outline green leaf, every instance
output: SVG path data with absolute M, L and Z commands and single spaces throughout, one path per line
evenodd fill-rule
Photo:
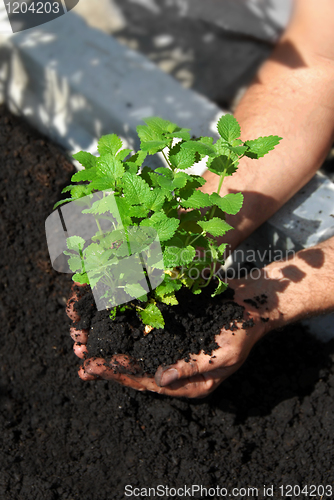
M 228 286 L 229 285 L 224 282 L 217 276 L 219 283 L 214 293 L 210 296 L 213 297 L 217 296 L 221 294 L 227 289 Z
M 119 150 L 122 146 L 122 140 L 115 134 L 110 134 L 108 135 L 102 136 L 98 143 L 98 150 L 101 156 L 103 156 L 109 154 L 113 156 L 115 156 Z
M 72 272 L 82 271 L 82 261 L 80 256 L 78 255 L 74 255 L 72 254 L 68 260 L 68 264 Z
M 160 242 L 166 241 L 173 237 L 179 225 L 180 221 L 174 218 L 170 218 L 163 212 L 156 212 L 148 219 L 144 219 L 140 224 L 140 226 L 153 227 L 157 231 Z
M 172 166 L 175 168 L 182 170 L 192 167 L 195 162 L 195 152 L 187 149 L 181 148 L 181 144 L 178 143 L 170 150 L 169 155 L 169 160 Z
M 164 280 L 155 290 L 155 294 L 160 297 L 171 294 L 173 294 L 177 291 L 182 287 L 182 283 L 177 279 L 173 279 L 168 275 L 166 273 Z
M 144 203 L 145 200 L 149 199 L 150 193 L 150 188 L 148 184 L 141 177 L 137 175 L 132 175 L 128 172 L 126 172 L 123 177 L 122 181 L 124 188 L 124 195 L 126 200 L 128 204 L 135 205 Z
M 172 133 L 166 133 L 167 137 L 174 138 L 179 138 L 185 141 L 191 140 L 190 139 L 189 129 L 181 128 L 177 127 L 177 129 Z
M 207 163 L 208 169 L 212 172 L 218 175 L 222 175 L 229 167 L 232 163 L 232 160 L 227 157 L 229 156 L 221 155 L 211 160 L 211 157 Z
M 169 168 L 165 167 L 159 167 L 155 169 L 155 173 L 156 172 L 160 174 L 161 174 L 167 178 L 172 180 L 173 178 L 173 173 Z
M 89 152 L 81 151 L 73 155 L 73 159 L 74 158 L 83 166 L 87 169 L 93 168 L 96 164 L 97 158 Z
M 198 153 L 201 155 L 207 156 L 207 155 L 211 156 L 216 154 L 215 149 L 211 146 L 207 144 L 199 142 L 200 141 L 188 141 L 190 142 L 185 142 L 181 144 L 181 150 L 187 151 L 189 152 Z
M 55 204 L 53 208 L 54 210 L 59 206 L 63 205 L 65 203 L 73 201 L 73 199 L 71 198 L 66 198 L 68 199 L 64 199 L 59 201 Z
M 147 126 L 158 134 L 161 134 L 166 132 L 171 133 L 172 133 L 177 129 L 179 128 L 176 124 L 158 117 L 147 117 L 149 118 L 144 118 L 143 120 L 147 125 Z
M 92 168 L 79 171 L 74 174 L 71 179 L 72 182 L 86 181 L 90 181 L 96 178 L 97 172 L 97 171 L 96 167 L 92 167 Z
M 223 244 L 219 245 L 218 250 L 219 254 L 222 255 L 223 255 L 228 245 L 227 243 L 221 243 Z
M 147 156 L 147 153 L 143 151 L 138 151 L 137 153 L 132 156 L 124 163 L 126 170 L 133 174 L 137 174 L 139 167 L 141 167 L 144 161 Z M 149 167 L 144 167 L 147 168 Z
M 116 159 L 121 160 L 119 161 L 124 161 L 124 159 L 133 151 L 130 149 L 124 149 L 120 151 L 119 151 L 117 155 L 116 154 Z
M 149 213 L 149 209 L 143 206 L 135 205 L 129 207 L 128 215 L 131 217 L 138 218 L 142 218 L 147 217 L 148 213 Z
M 82 237 L 78 236 L 70 236 L 72 237 L 68 237 L 66 241 L 67 247 L 69 250 L 73 250 L 79 253 L 79 250 L 83 250 L 82 249 L 85 243 L 85 241 Z
M 138 310 L 138 313 L 142 320 L 144 324 L 151 326 L 155 328 L 164 328 L 165 323 L 162 315 L 160 311 L 156 305 L 152 303 L 151 303 L 143 310 Z
M 144 296 L 142 295 L 146 295 L 147 291 L 138 283 L 132 283 L 125 285 L 124 290 L 124 291 L 133 298 L 138 298 Z
M 171 245 L 173 246 L 167 246 L 164 251 L 163 256 L 164 264 L 166 268 L 173 268 L 179 266 L 185 266 L 192 262 L 196 254 L 195 248 L 190 245 L 186 246 L 187 247 L 181 246 L 177 246 Z
M 226 232 L 233 228 L 223 220 L 220 219 L 216 217 L 214 217 L 214 218 L 208 221 L 199 221 L 198 223 L 206 233 L 208 233 L 216 237 L 224 235 Z
M 153 190 L 149 192 L 149 194 L 143 201 L 144 206 L 150 210 L 155 212 L 160 211 L 164 203 L 165 199 L 164 193 L 159 190 Z
M 113 215 L 117 220 L 118 218 L 119 212 L 115 197 L 112 193 L 94 202 L 91 208 L 82 211 L 83 214 L 102 214 L 109 213 Z
M 180 189 L 184 187 L 188 184 L 189 180 L 191 182 L 193 182 L 193 180 L 192 176 L 189 175 L 184 172 L 176 172 L 174 175 L 173 185 L 173 189 Z
M 153 141 L 143 142 L 141 144 L 141 149 L 151 155 L 156 154 L 156 153 L 161 151 L 168 145 L 169 141 L 167 138 L 166 140 L 162 141 L 157 140 Z
M 229 114 L 225 114 L 219 120 L 217 125 L 217 129 L 221 137 L 230 143 L 234 140 L 239 138 L 241 134 L 240 126 L 236 119 L 235 119 L 233 115 Z
M 263 137 L 253 140 L 246 141 L 244 144 L 248 147 L 248 149 L 245 154 L 247 156 L 253 159 L 257 159 L 263 156 L 273 149 L 279 144 L 282 139 L 280 136 L 271 136 Z
M 88 277 L 86 273 L 77 273 L 72 276 L 72 280 L 81 284 L 90 284 Z
M 109 153 L 98 159 L 97 164 L 97 172 L 99 176 L 111 181 L 115 181 L 123 177 L 125 170 L 123 163 L 119 160 L 118 160 Z
M 224 212 L 228 214 L 234 215 L 238 213 L 242 207 L 244 198 L 242 193 L 230 193 L 221 198 L 217 193 L 213 193 L 210 197 L 212 204 L 217 206 Z
M 192 194 L 184 200 L 181 200 L 181 206 L 185 208 L 203 208 L 212 206 L 212 202 L 210 199 L 210 195 L 197 190 Z

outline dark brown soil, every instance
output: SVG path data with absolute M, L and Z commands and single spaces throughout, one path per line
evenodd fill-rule
M 148 393 L 140 393 L 103 381 L 84 383 L 77 376 L 78 361 L 73 354 L 64 307 L 71 285 L 71 277 L 55 272 L 50 268 L 44 232 L 44 220 L 50 213 L 63 185 L 69 182 L 72 167 L 60 152 L 43 138 L 0 108 L 0 223 L 1 227 L 0 256 L 1 369 L 0 376 L 0 499 L 5 500 L 120 500 L 125 497 L 124 485 L 152 488 L 160 484 L 175 487 L 197 484 L 208 488 L 218 486 L 229 489 L 253 486 L 260 489 L 258 498 L 263 498 L 263 485 L 274 485 L 274 499 L 282 498 L 277 487 L 287 484 L 312 485 L 333 484 L 334 426 L 334 343 L 320 344 L 299 325 L 271 334 L 255 347 L 245 365 L 205 400 L 189 402 Z

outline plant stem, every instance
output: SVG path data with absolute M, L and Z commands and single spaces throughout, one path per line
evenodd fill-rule
M 162 151 L 162 153 L 169 167 L 173 170 L 174 170 L 166 155 L 164 151 Z
M 204 235 L 205 235 L 205 231 L 204 231 L 201 233 L 189 243 L 191 245 L 200 237 Z

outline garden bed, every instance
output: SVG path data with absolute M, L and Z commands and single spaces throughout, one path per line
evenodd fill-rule
M 73 167 L 58 149 L 4 109 L 0 107 L 0 171 L 1 185 L 0 208 L 1 239 L 0 298 L 1 323 L 0 436 L 0 498 L 6 500 L 104 500 L 125 498 L 123 486 L 152 487 L 162 484 L 171 487 L 196 484 L 209 488 L 217 485 L 228 488 L 253 486 L 259 488 L 259 498 L 263 498 L 263 485 L 275 485 L 274 498 L 281 498 L 278 487 L 283 484 L 331 484 L 334 479 L 332 467 L 334 426 L 334 341 L 322 345 L 299 324 L 269 335 L 255 347 L 245 365 L 205 400 L 189 401 L 136 392 L 105 381 L 84 383 L 77 376 L 79 362 L 72 352 L 72 341 L 68 332 L 69 322 L 65 314 L 65 304 L 71 287 L 71 277 L 52 270 L 49 260 L 44 229 L 45 218 L 50 214 L 63 186 L 69 182 Z

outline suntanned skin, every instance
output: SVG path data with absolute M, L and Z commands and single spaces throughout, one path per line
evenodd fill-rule
M 270 58 L 263 66 L 237 108 L 235 115 L 241 126 L 243 140 L 273 134 L 284 138 L 280 145 L 266 157 L 255 162 L 246 158 L 241 161 L 237 173 L 225 180 L 220 194 L 242 191 L 245 196 L 244 206 L 238 216 L 228 216 L 228 221 L 236 229 L 226 235 L 226 241 L 234 248 L 274 213 L 304 185 L 310 180 L 325 158 L 334 139 L 334 0 L 296 0 L 292 21 Z M 217 357 L 209 364 L 210 357 L 202 354 L 196 356 L 196 362 L 187 363 L 181 360 L 172 367 L 159 368 L 154 378 L 133 375 L 115 374 L 112 364 L 108 368 L 102 360 L 87 359 L 78 374 L 84 381 L 99 378 L 116 381 L 139 390 L 148 390 L 175 396 L 204 397 L 241 366 L 255 343 L 271 330 L 303 318 L 334 311 L 334 237 L 310 249 L 301 251 L 290 261 L 275 262 L 264 268 L 259 279 L 250 278 L 230 281 L 230 285 L 235 291 L 235 301 L 245 307 L 245 313 L 250 313 L 254 320 L 254 326 L 246 331 L 240 326 L 235 335 L 223 329 L 216 339 L 221 348 L 214 352 Z M 75 341 L 74 351 L 82 359 L 86 350 L 87 332 L 71 330 L 71 334 Z M 244 299 L 256 297 L 260 293 L 265 293 L 269 301 L 257 309 L 244 303 Z M 205 175 L 207 182 L 203 189 L 210 193 L 217 190 L 217 177 L 208 171 Z M 117 358 L 127 366 L 127 357 L 121 356 Z M 67 311 L 75 319 L 72 304 Z M 268 322 L 262 322 L 261 317 L 268 318 Z

